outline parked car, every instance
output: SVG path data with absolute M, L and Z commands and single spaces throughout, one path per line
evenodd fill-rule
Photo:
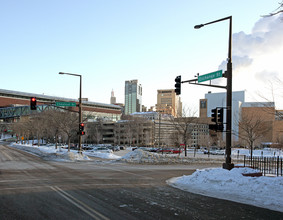
M 177 148 L 172 150 L 174 151 L 171 153 L 175 154 L 179 154 L 183 152 L 183 150 L 181 148 L 177 149 Z
M 173 153 L 173 149 L 171 148 L 161 148 L 157 151 L 160 153 L 164 153 L 171 154 Z
M 114 152 L 110 149 L 108 149 L 104 147 L 99 147 L 92 150 L 97 151 L 103 153 L 112 153 Z
M 120 151 L 120 147 L 118 146 L 108 146 L 107 148 L 112 150 L 113 151 Z
M 124 146 L 120 146 L 120 150 L 126 150 L 126 147 Z
M 150 147 L 149 152 L 158 152 L 159 149 L 157 148 L 151 148 Z

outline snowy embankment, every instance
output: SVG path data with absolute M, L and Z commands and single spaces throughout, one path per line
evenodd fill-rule
M 212 169 L 208 169 L 198 170 L 191 175 L 173 178 L 168 180 L 167 183 L 172 186 L 180 189 L 186 191 L 207 196 L 234 201 L 241 203 L 248 204 L 277 211 L 283 212 L 283 177 L 267 177 L 263 176 L 259 177 L 246 177 L 241 174 L 259 172 L 250 168 L 235 168 L 230 171 L 222 168 L 214 168 Z

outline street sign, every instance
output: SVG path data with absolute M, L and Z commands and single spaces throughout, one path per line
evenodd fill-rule
M 217 70 L 219 71 L 212 72 L 204 75 L 198 76 L 198 82 L 202 82 L 214 79 L 219 78 L 223 76 L 222 71 L 223 70 Z
M 56 102 L 55 104 L 56 106 L 71 107 L 76 107 L 76 103 L 74 102 Z

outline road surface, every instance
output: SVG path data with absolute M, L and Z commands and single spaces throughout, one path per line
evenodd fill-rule
M 277 212 L 248 205 L 207 197 L 179 190 L 166 185 L 166 180 L 172 177 L 188 175 L 194 172 L 195 168 L 187 165 L 134 165 L 123 163 L 103 161 L 73 162 L 58 162 L 46 161 L 33 155 L 4 145 L 0 145 L 0 219 L 116 219 L 202 219 L 283 219 L 283 213 Z

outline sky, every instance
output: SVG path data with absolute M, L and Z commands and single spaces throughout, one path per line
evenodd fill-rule
M 29 0 L 16 0 L 8 1 L 0 0 L 1 33 L 0 38 L 0 67 L 1 89 L 63 97 L 75 99 L 79 97 L 79 77 L 58 74 L 60 71 L 82 75 L 82 97 L 94 102 L 109 103 L 112 89 L 119 103 L 124 103 L 124 86 L 126 80 L 138 79 L 143 88 L 142 104 L 148 107 L 156 105 L 157 99 L 157 89 L 174 89 L 174 80 L 176 76 L 181 75 L 183 81 L 193 79 L 197 72 L 201 75 L 215 71 L 219 69 L 226 70 L 226 61 L 228 54 L 228 38 L 229 24 L 228 20 L 206 26 L 198 30 L 194 29 L 194 25 L 208 22 L 229 16 L 233 17 L 232 31 L 233 35 L 232 57 L 233 69 L 233 91 L 247 90 L 246 101 L 261 101 L 263 97 L 268 100 L 275 100 L 278 104 L 282 103 L 282 83 L 278 83 L 278 79 L 283 80 L 281 56 L 283 58 L 283 28 L 282 15 L 266 18 L 260 16 L 270 13 L 278 7 L 278 0 L 240 0 L 236 1 L 218 0 L 213 1 L 209 0 L 197 1 L 178 0 L 174 1 L 168 0 L 85 0 L 81 1 L 69 0 L 51 0 L 47 1 Z M 182 84 L 181 99 L 185 107 L 198 110 L 198 102 L 208 91 L 217 92 L 227 92 L 222 89 L 185 84 Z M 225 80 L 221 79 L 214 83 L 225 85 Z M 273 97 L 268 94 L 273 91 Z

